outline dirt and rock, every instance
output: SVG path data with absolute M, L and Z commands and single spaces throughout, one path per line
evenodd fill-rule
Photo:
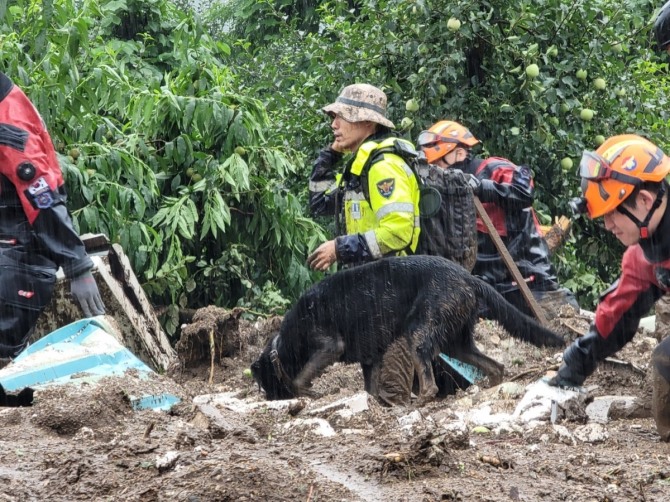
M 504 501 L 670 501 L 670 445 L 660 442 L 645 402 L 649 398 L 648 369 L 650 352 L 658 341 L 642 330 L 611 364 L 604 364 L 587 382 L 587 391 L 560 403 L 542 398 L 543 387 L 536 382 L 559 365 L 560 352 L 532 347 L 508 337 L 494 322 L 481 321 L 476 328 L 476 342 L 484 352 L 505 364 L 505 383 L 492 389 L 483 384 L 422 406 L 384 407 L 365 393 L 359 366 L 336 364 L 313 383 L 317 398 L 268 402 L 245 372 L 278 325 L 279 319 L 246 321 L 241 313 L 209 308 L 200 313 L 177 346 L 181 364 L 167 373 L 143 379 L 134 374 L 103 380 L 96 384 L 37 389 L 32 408 L 0 408 L 0 501 L 122 500 L 127 501 Z M 170 411 L 136 410 L 130 405 L 133 397 L 165 393 L 181 398 Z M 570 341 L 587 329 L 588 318 L 567 315 L 551 321 Z M 531 389 L 542 391 L 532 400 Z

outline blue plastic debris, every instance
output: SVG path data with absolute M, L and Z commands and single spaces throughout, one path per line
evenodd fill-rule
M 146 378 L 154 371 L 133 354 L 112 335 L 112 329 L 98 318 L 80 320 L 65 326 L 51 333 L 25 349 L 7 366 L 0 370 L 0 384 L 9 392 L 28 387 L 37 389 L 56 385 L 71 384 L 92 383 L 105 377 L 125 375 L 128 371 L 133 370 L 139 378 Z M 130 399 L 134 409 L 156 409 L 167 410 L 180 399 L 172 394 L 162 394 Z
M 471 384 L 474 384 L 484 379 L 486 376 L 479 368 L 448 356 L 440 352 L 439 357 L 446 363 L 456 371 Z

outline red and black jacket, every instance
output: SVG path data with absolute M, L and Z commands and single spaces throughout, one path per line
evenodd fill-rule
M 66 209 L 66 196 L 62 174 L 51 139 L 38 112 L 24 93 L 5 75 L 0 72 L 0 257 L 3 262 L 13 261 L 29 268 L 35 267 L 47 270 L 62 267 L 66 276 L 70 278 L 75 277 L 92 268 L 92 263 Z
M 595 370 L 599 362 L 619 351 L 635 336 L 641 318 L 649 313 L 655 302 L 662 296 L 670 292 L 670 205 L 667 205 L 659 225 L 651 236 L 628 248 L 624 253 L 621 266 L 622 272 L 618 280 L 602 295 L 596 310 L 595 320 L 587 334 L 577 339 L 565 352 L 563 358 L 563 365 L 559 370 L 559 377 L 579 385 Z M 665 356 L 661 373 L 670 376 L 670 367 Z
M 558 288 L 555 272 L 549 258 L 549 249 L 541 233 L 536 215 L 532 207 L 534 196 L 532 173 L 528 167 L 515 165 L 509 160 L 497 157 L 492 157 L 485 160 L 474 158 L 453 166 L 476 176 L 481 182 L 481 190 L 479 197 L 501 238 L 531 289 L 538 290 L 554 290 Z M 477 218 L 478 252 L 473 274 L 481 277 L 503 294 L 518 288 L 481 219 Z

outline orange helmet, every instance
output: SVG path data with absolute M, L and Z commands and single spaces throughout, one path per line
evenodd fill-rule
M 431 163 L 443 157 L 460 145 L 472 147 L 479 143 L 479 142 L 467 128 L 456 122 L 450 121 L 440 121 L 429 128 L 429 130 L 421 132 L 418 139 L 418 145 L 423 151 L 428 162 Z
M 582 192 L 590 218 L 597 218 L 615 209 L 643 182 L 662 182 L 670 172 L 670 160 L 661 149 L 646 139 L 636 135 L 628 134 L 609 137 L 595 152 L 585 151 L 580 162 L 579 173 L 582 178 Z

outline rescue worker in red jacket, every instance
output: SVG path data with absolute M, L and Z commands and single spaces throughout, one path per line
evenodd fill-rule
M 642 137 L 628 134 L 611 137 L 594 152 L 585 151 L 579 167 L 583 197 L 577 200 L 575 206 L 591 218 L 603 217 L 605 228 L 612 233 L 627 247 L 622 259 L 621 276 L 601 297 L 589 332 L 575 341 L 564 353 L 561 367 L 549 383 L 558 386 L 580 386 L 595 370 L 599 362 L 616 353 L 634 337 L 641 318 L 647 314 L 657 300 L 670 292 L 670 207 L 668 203 L 668 182 L 666 178 L 670 172 L 670 159 L 658 147 Z M 652 409 L 658 431 L 663 441 L 670 441 L 670 337 L 666 337 L 656 347 L 652 355 L 653 388 Z
M 572 293 L 558 284 L 555 272 L 549 258 L 549 248 L 541 233 L 536 215 L 532 207 L 534 196 L 534 186 L 530 169 L 525 166 L 517 166 L 507 159 L 496 157 L 482 159 L 473 155 L 472 150 L 480 142 L 465 126 L 453 121 L 440 121 L 419 135 L 418 144 L 429 162 L 445 169 L 457 168 L 470 175 L 474 192 L 481 202 L 536 300 L 550 316 L 555 316 L 563 305 L 568 305 L 580 309 Z M 477 260 L 472 273 L 480 277 L 493 286 L 511 303 L 528 315 L 534 316 L 497 249 L 483 222 L 478 217 L 477 222 L 478 239 Z
M 38 112 L 24 93 L 4 74 L 0 72 L 0 358 L 12 358 L 25 347 L 39 314 L 51 299 L 58 267 L 62 267 L 66 277 L 71 280 L 71 292 L 80 304 L 85 316 L 104 314 L 104 306 L 91 271 L 93 263 L 73 225 L 65 205 L 66 196 L 62 174 L 50 137 Z
M 416 249 L 420 230 L 419 217 L 419 188 L 416 176 L 400 156 L 393 153 L 381 153 L 376 157 L 374 151 L 397 144 L 414 152 L 411 142 L 394 137 L 391 131 L 395 126 L 386 116 L 387 97 L 383 91 L 369 84 L 353 84 L 344 88 L 335 102 L 322 109 L 332 118 L 331 126 L 335 139 L 333 143 L 321 151 L 313 167 L 309 183 L 311 212 L 314 216 L 335 215 L 344 219 L 344 226 L 337 229 L 338 236 L 320 245 L 308 258 L 308 263 L 312 269 L 324 271 L 336 262 L 341 265 L 355 265 L 379 259 L 385 256 L 410 254 Z M 346 152 L 353 152 L 353 156 L 340 174 L 336 170 Z

